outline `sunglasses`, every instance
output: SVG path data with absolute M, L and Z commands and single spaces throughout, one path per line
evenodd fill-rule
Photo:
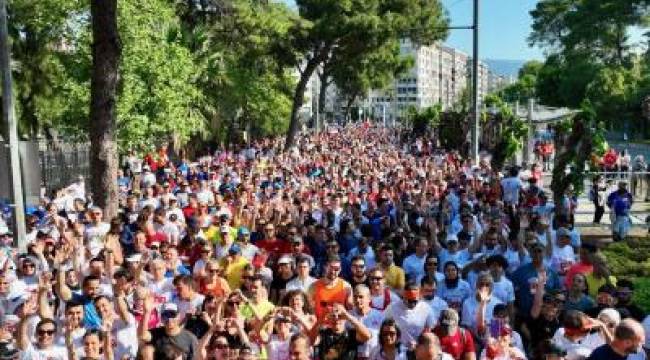
M 53 330 L 39 329 L 37 331 L 38 336 L 39 335 L 44 335 L 53 336 L 56 332 L 56 330 L 52 329 Z
M 24 262 L 23 267 L 30 268 L 35 268 L 35 264 L 31 263 L 25 263 Z
M 230 346 L 228 344 L 220 343 L 216 344 L 214 346 L 215 349 L 222 350 L 226 349 Z
M 437 266 L 437 263 L 435 262 L 427 262 L 426 265 L 429 266 Z
M 370 277 L 370 280 L 373 281 L 379 281 L 383 280 L 383 277 Z

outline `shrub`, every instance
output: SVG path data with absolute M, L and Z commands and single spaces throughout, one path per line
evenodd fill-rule
M 650 247 L 650 237 L 645 239 L 614 243 L 606 247 L 603 251 L 612 274 L 618 278 L 632 278 L 635 284 L 635 296 L 634 300 L 645 312 L 650 312 L 650 277 Z

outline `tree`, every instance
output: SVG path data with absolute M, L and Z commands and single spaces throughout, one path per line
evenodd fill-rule
M 292 90 L 295 82 L 289 68 L 277 59 L 287 56 L 278 49 L 293 22 L 298 20 L 298 16 L 283 4 L 250 0 L 238 0 L 224 1 L 206 0 L 200 3 L 193 1 L 183 2 L 178 11 L 180 15 L 184 42 L 194 56 L 194 70 L 197 74 L 197 85 L 203 95 L 200 110 L 206 120 L 213 135 L 221 142 L 229 140 L 236 130 L 249 130 L 252 135 L 258 136 L 275 135 L 286 132 L 290 110 Z
M 75 0 L 13 0 L 8 3 L 9 23 L 9 34 L 11 38 L 14 87 L 16 95 L 16 111 L 20 134 L 24 137 L 35 136 L 41 126 L 52 126 L 55 118 L 65 109 L 64 103 L 60 101 L 62 97 L 58 96 L 60 90 L 59 85 L 65 81 L 66 71 L 62 59 L 66 54 L 66 36 L 71 30 L 71 18 L 78 15 L 83 7 L 82 2 Z
M 399 42 L 396 40 L 382 47 L 366 53 L 358 54 L 346 54 L 338 51 L 338 57 L 332 57 L 331 65 L 329 69 L 333 82 L 337 87 L 341 96 L 347 99 L 346 111 L 349 111 L 356 98 L 365 96 L 370 89 L 384 89 L 396 78 L 413 66 L 413 59 L 410 57 L 405 57 L 400 54 Z
M 292 147 L 298 128 L 298 111 L 304 102 L 304 94 L 308 81 L 318 66 L 327 60 L 334 49 L 355 59 L 402 38 L 409 38 L 417 44 L 429 44 L 443 37 L 446 33 L 444 28 L 448 21 L 443 13 L 442 7 L 438 0 L 390 0 L 386 1 L 370 0 L 351 0 L 347 1 L 331 0 L 297 0 L 297 5 L 302 21 L 296 21 L 290 32 L 290 37 L 282 46 L 286 62 L 299 68 L 299 78 L 293 94 L 293 100 L 290 124 L 285 144 L 285 149 Z
M 178 147 L 185 144 L 191 136 L 206 130 L 205 118 L 199 110 L 200 104 L 204 101 L 202 93 L 197 85 L 197 76 L 194 56 L 182 41 L 180 33 L 180 23 L 173 7 L 167 0 L 121 0 L 118 7 L 118 21 L 123 49 L 122 63 L 120 67 L 121 79 L 118 90 L 117 116 L 119 145 L 122 150 L 135 147 L 145 150 L 142 145 L 154 145 L 158 142 L 169 141 Z
M 118 167 L 117 148 L 115 139 L 116 129 L 116 123 L 118 71 L 121 52 L 120 41 L 117 23 L 117 0 L 91 0 L 92 35 L 93 33 L 92 57 L 93 61 L 91 83 L 90 128 L 91 150 L 91 186 L 95 204 L 104 208 L 106 217 L 110 219 L 117 215 L 118 204 L 117 171 Z

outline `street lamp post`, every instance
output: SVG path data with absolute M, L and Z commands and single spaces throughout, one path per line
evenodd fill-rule
M 473 76 L 472 80 L 473 84 L 472 89 L 473 93 L 472 100 L 472 122 L 471 145 L 470 153 L 473 160 L 478 164 L 479 156 L 479 118 L 480 114 L 479 109 L 479 93 L 478 89 L 479 83 L 479 0 L 474 0 L 473 36 L 473 61 L 472 65 L 473 69 Z
M 8 39 L 8 32 L 6 0 L 0 0 L 0 66 L 2 74 L 2 101 L 3 107 L 2 111 L 3 119 L 7 124 L 9 141 L 10 159 L 10 167 L 13 200 L 14 228 L 14 237 L 16 244 L 21 252 L 25 251 L 26 245 L 25 208 L 24 208 L 22 183 L 18 145 L 17 126 L 15 119 L 13 103 L 12 82 L 10 62 L 10 47 Z

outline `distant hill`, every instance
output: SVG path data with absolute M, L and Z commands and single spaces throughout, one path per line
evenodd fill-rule
M 520 68 L 521 68 L 526 61 L 524 60 L 515 60 L 493 59 L 485 59 L 484 62 L 488 64 L 489 68 L 496 73 L 503 76 L 512 76 L 516 77 Z

